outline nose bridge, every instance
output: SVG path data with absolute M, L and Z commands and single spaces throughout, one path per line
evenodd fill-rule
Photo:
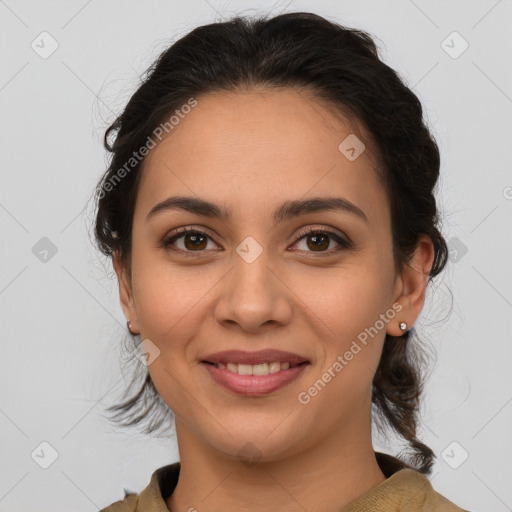
M 232 295 L 236 295 L 238 304 L 247 303 L 251 301 L 266 302 L 271 301 L 275 291 L 272 281 L 272 273 L 269 269 L 270 260 L 269 255 L 269 251 L 265 249 L 251 237 L 247 237 L 250 238 L 245 240 L 236 248 L 236 254 L 233 259 L 232 283 L 230 287 Z
M 234 266 L 233 273 L 237 283 L 241 286 L 249 285 L 253 287 L 260 286 L 267 289 L 270 284 L 268 280 L 270 258 L 269 257 L 269 251 L 258 244 L 258 247 L 252 241 L 244 242 L 240 244 L 236 250 L 236 255 L 234 258 Z
M 273 321 L 280 323 L 287 323 L 291 311 L 286 292 L 286 287 L 282 285 L 271 268 L 270 255 L 255 239 L 247 238 L 237 247 L 233 259 L 233 267 L 226 277 L 226 285 L 223 289 L 222 296 L 216 309 L 216 314 L 218 322 L 234 321 L 246 330 L 254 330 L 263 324 Z

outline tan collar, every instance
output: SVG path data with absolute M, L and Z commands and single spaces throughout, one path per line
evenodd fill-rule
M 435 492 L 427 477 L 396 458 L 380 452 L 375 452 L 376 458 L 380 468 L 387 479 L 343 508 L 340 512 L 420 512 L 434 510 L 438 512 L 465 512 L 442 496 Z M 173 492 L 178 480 L 181 463 L 177 462 L 157 469 L 152 475 L 150 483 L 139 495 L 131 494 L 125 497 L 123 504 L 129 501 L 137 506 L 128 508 L 107 510 L 106 512 L 114 512 L 126 510 L 137 512 L 169 512 L 164 500 Z

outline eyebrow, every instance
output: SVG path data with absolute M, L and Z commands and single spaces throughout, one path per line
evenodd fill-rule
M 370 223 L 366 215 L 359 207 L 345 199 L 340 197 L 314 197 L 306 200 L 293 200 L 287 201 L 277 208 L 273 213 L 273 219 L 275 223 L 283 222 L 297 216 L 326 211 L 340 211 L 351 214 L 358 217 L 368 223 Z M 218 218 L 225 221 L 231 218 L 231 210 L 217 205 L 206 200 L 195 197 L 181 196 L 172 196 L 156 204 L 149 212 L 146 218 L 146 222 L 159 213 L 169 210 L 180 210 L 207 217 L 214 218 Z

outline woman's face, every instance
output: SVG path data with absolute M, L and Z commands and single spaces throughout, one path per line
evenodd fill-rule
M 149 370 L 158 392 L 176 415 L 176 424 L 199 442 L 235 458 L 250 446 L 260 457 L 270 460 L 296 453 L 329 437 L 356 443 L 369 435 L 371 383 L 378 364 L 386 331 L 396 335 L 400 306 L 395 302 L 402 290 L 401 278 L 394 273 L 389 204 L 370 155 L 353 136 L 338 148 L 351 133 L 349 126 L 319 104 L 293 90 L 259 90 L 243 93 L 216 93 L 197 98 L 198 103 L 146 158 L 134 213 L 131 287 L 121 287 L 122 304 L 133 330 L 139 331 L 149 354 Z M 261 376 L 225 377 L 235 388 L 218 383 L 215 377 L 228 369 L 214 369 L 204 361 L 217 352 L 229 350 L 253 352 L 269 348 L 293 353 L 306 361 L 297 371 L 277 368 L 285 384 L 271 390 L 275 377 Z M 162 208 L 148 217 L 154 206 L 176 195 L 212 203 L 225 217 L 179 208 Z M 316 198 L 322 201 L 337 198 L 355 206 L 351 209 L 295 208 L 293 204 Z M 168 241 L 177 228 L 188 228 L 206 233 L 179 233 L 175 241 Z M 319 229 L 319 233 L 306 234 L 309 228 Z

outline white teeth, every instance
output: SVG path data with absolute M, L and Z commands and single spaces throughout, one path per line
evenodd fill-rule
M 232 372 L 238 373 L 238 365 L 236 364 L 231 363 L 227 363 L 227 369 Z
M 257 365 L 252 365 L 252 374 L 255 375 L 266 375 L 270 373 L 269 365 L 266 363 L 262 363 Z
M 269 366 L 269 373 L 275 373 L 281 370 L 281 364 L 278 362 L 271 362 Z
M 238 373 L 241 375 L 252 375 L 252 368 L 254 368 L 250 365 L 244 364 L 238 364 Z
M 276 373 L 282 370 L 287 370 L 290 366 L 289 362 L 273 362 L 269 363 L 263 363 L 255 365 L 227 363 L 219 363 L 214 365 L 220 369 L 226 369 L 231 372 L 241 375 L 266 375 Z

